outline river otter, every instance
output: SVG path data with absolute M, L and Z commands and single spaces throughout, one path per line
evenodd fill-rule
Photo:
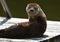
M 7 38 L 26 38 L 35 37 L 39 37 L 43 35 L 43 34 L 46 30 L 47 23 L 46 22 L 46 16 L 39 5 L 36 3 L 29 3 L 26 8 L 26 13 L 27 11 L 29 21 L 27 22 L 19 23 L 15 25 L 5 29 L 0 30 L 0 37 Z

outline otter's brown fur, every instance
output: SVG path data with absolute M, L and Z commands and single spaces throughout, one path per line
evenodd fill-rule
M 30 6 L 34 8 L 36 5 L 36 8 L 39 8 L 39 11 L 37 15 L 35 14 L 31 14 L 28 12 L 27 12 L 29 21 L 30 22 L 18 23 L 18 25 L 15 25 L 5 29 L 0 30 L 0 37 L 9 38 L 26 38 L 35 37 L 39 37 L 43 35 L 43 34 L 46 30 L 47 23 L 46 22 L 46 17 L 44 13 L 38 4 L 34 3 L 31 3 L 27 5 L 26 10 L 26 11 L 28 11 L 28 7 L 30 7 Z

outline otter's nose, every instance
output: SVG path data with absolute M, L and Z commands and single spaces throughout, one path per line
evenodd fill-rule
M 34 12 L 34 8 L 32 6 L 30 9 L 31 12 Z
M 29 10 L 32 12 L 34 12 L 34 10 Z

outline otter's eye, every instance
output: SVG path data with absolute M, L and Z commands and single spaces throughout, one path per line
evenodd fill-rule
M 30 9 L 32 7 L 27 7 Z
M 36 10 L 37 10 L 37 8 L 33 8 Z

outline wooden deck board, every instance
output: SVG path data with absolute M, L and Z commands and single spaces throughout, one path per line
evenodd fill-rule
M 41 41 L 42 41 L 50 39 L 60 35 L 60 22 L 58 21 L 47 21 L 47 27 L 46 31 L 42 37 L 36 38 L 24 39 L 12 39 L 4 38 L 0 38 L 0 41 L 4 41 L 8 42 L 12 41 L 13 42 L 25 42 L 23 41 L 27 42 L 31 42 L 38 41 L 36 42 Z M 0 25 L 0 30 L 3 29 L 4 29 L 16 24 L 17 23 L 19 23 L 29 21 L 28 19 L 18 18 L 12 18 L 10 19 L 5 23 L 2 25 Z M 5 18 L 4 17 L 0 17 L 0 22 L 4 20 Z

